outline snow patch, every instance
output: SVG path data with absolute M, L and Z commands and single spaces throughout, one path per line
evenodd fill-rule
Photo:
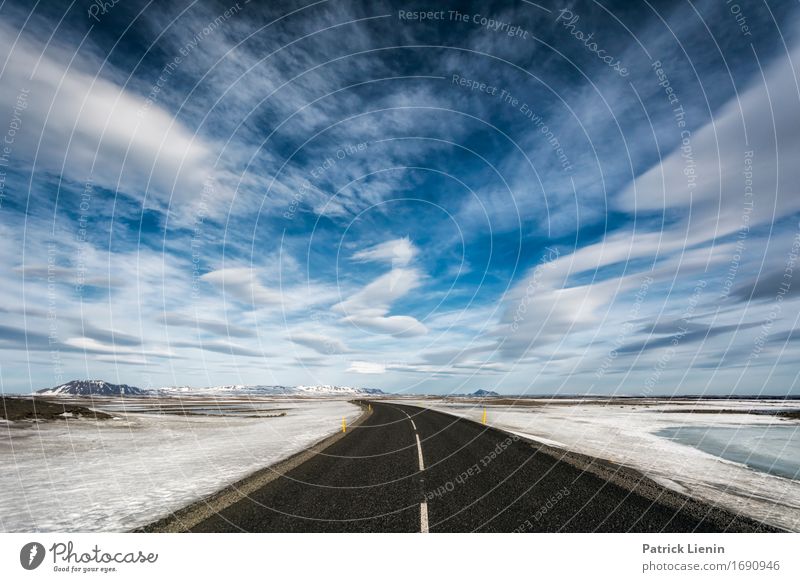
M 12 532 L 126 531 L 147 524 L 258 470 L 306 448 L 328 435 L 338 431 L 343 416 L 351 422 L 361 414 L 358 407 L 343 400 L 322 399 L 312 401 L 280 400 L 287 416 L 265 419 L 147 414 L 127 414 L 119 422 L 41 423 L 8 428 L 0 433 L 0 455 L 4 460 L 4 471 L 0 472 L 0 512 L 3 529 Z

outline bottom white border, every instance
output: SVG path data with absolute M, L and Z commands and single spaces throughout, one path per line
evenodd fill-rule
M 0 534 L 0 580 L 186 580 L 189 575 L 201 580 L 297 579 L 304 580 L 430 580 L 439 575 L 444 580 L 536 580 L 556 578 L 623 581 L 696 579 L 721 580 L 800 580 L 799 558 L 800 534 L 436 534 L 432 535 L 388 534 L 30 534 Z M 19 555 L 23 547 L 34 542 L 46 548 L 45 558 L 35 570 L 26 570 L 20 562 L 31 557 Z M 703 547 L 714 551 L 699 552 Z M 67 553 L 71 541 L 72 555 Z

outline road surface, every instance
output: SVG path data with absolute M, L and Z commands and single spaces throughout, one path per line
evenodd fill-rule
M 346 436 L 316 456 L 192 528 L 198 532 L 570 532 L 628 532 L 753 531 L 759 524 L 698 503 L 675 503 L 676 493 L 652 495 L 654 484 L 648 481 L 647 493 L 639 494 L 558 458 L 558 454 L 465 419 L 407 405 L 372 402 L 372 412 L 361 425 L 348 430 Z

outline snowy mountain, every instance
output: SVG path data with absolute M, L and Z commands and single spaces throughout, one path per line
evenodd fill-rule
M 474 392 L 471 396 L 476 397 L 493 397 L 500 396 L 500 394 L 494 391 L 487 390 L 483 389 L 479 389 Z
M 143 396 L 148 395 L 147 391 L 138 388 L 123 384 L 113 384 L 100 380 L 74 380 L 52 388 L 43 389 L 36 392 L 37 394 L 46 395 L 63 395 L 86 396 Z
M 157 392 L 162 395 L 213 395 L 217 396 L 230 395 L 275 396 L 342 396 L 346 397 L 376 395 L 384 395 L 382 391 L 378 389 L 326 385 L 304 386 L 258 385 L 223 385 L 210 387 L 196 388 L 185 386 L 160 388 Z
M 502 396 L 500 394 L 494 391 L 483 389 L 479 389 L 472 393 L 454 393 L 446 395 L 451 398 L 489 398 Z
M 142 389 L 127 385 L 118 385 L 99 380 L 76 380 L 51 388 L 40 390 L 36 394 L 45 395 L 105 396 L 237 396 L 241 395 L 260 396 L 294 396 L 327 397 L 335 396 L 350 397 L 383 395 L 383 391 L 376 389 L 327 385 L 301 386 L 259 385 L 227 385 L 207 387 L 174 386 L 151 390 Z
M 298 394 L 317 395 L 340 395 L 349 396 L 372 395 L 382 395 L 386 393 L 378 389 L 374 389 L 344 386 L 322 385 L 316 386 L 297 386 L 292 389 Z

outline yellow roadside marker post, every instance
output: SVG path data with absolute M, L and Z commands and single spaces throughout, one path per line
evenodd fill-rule
M 485 407 L 483 411 L 482 424 L 486 425 L 487 416 L 487 412 Z
M 345 433 L 346 431 L 346 420 L 344 416 L 342 419 L 342 432 Z

